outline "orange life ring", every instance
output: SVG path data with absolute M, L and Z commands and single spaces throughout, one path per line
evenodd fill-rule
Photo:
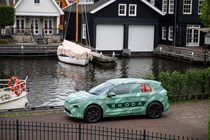
M 8 85 L 9 89 L 13 91 L 16 90 L 16 83 L 18 80 L 18 78 L 14 76 L 12 77 L 8 80 Z M 13 84 L 12 85 L 12 83 L 13 83 Z
M 14 92 L 18 97 L 23 91 L 24 86 L 22 82 L 19 80 L 18 80 L 15 85 L 16 85 L 15 88 L 16 86 L 16 90 Z
M 14 92 L 18 97 L 23 91 L 24 85 L 23 84 L 19 79 L 13 76 L 14 77 L 11 77 L 8 81 L 8 86 L 10 90 L 14 91 Z M 13 86 L 12 84 L 13 81 Z

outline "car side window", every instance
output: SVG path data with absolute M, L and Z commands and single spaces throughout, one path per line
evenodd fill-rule
M 129 94 L 130 84 L 124 84 L 120 85 L 112 89 L 111 92 L 115 93 L 117 95 Z
M 148 85 L 150 84 L 145 83 L 144 84 L 140 84 L 141 90 L 143 92 L 151 92 L 152 90 L 150 86 Z
M 139 84 L 133 84 L 132 87 L 131 91 L 133 94 L 141 92 L 141 89 Z

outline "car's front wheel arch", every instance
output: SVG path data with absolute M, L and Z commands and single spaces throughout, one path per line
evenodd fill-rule
M 160 118 L 164 109 L 164 107 L 162 103 L 158 101 L 154 101 L 150 103 L 149 103 L 146 109 L 146 116 L 152 119 L 155 119 Z

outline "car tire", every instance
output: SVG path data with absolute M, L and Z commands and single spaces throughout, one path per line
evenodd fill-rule
M 148 118 L 155 119 L 160 118 L 162 114 L 163 108 L 161 104 L 157 102 L 153 102 L 149 104 L 146 111 L 146 114 Z
M 88 106 L 85 110 L 84 114 L 84 118 L 86 122 L 94 123 L 99 121 L 101 119 L 102 115 L 102 111 L 100 107 L 96 105 L 92 105 Z

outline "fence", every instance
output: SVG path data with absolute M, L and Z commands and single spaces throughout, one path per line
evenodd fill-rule
M 39 122 L 23 122 L 18 120 L 16 121 L 0 121 L 0 140 L 148 140 L 152 139 L 159 140 L 185 140 L 185 139 L 189 140 L 189 139 L 193 140 L 193 138 L 174 136 L 176 135 L 170 135 L 154 133 L 151 133 L 145 130 L 141 131 L 135 130 L 122 129 L 103 127 L 94 126 L 90 125 L 76 124 L 63 124 Z

